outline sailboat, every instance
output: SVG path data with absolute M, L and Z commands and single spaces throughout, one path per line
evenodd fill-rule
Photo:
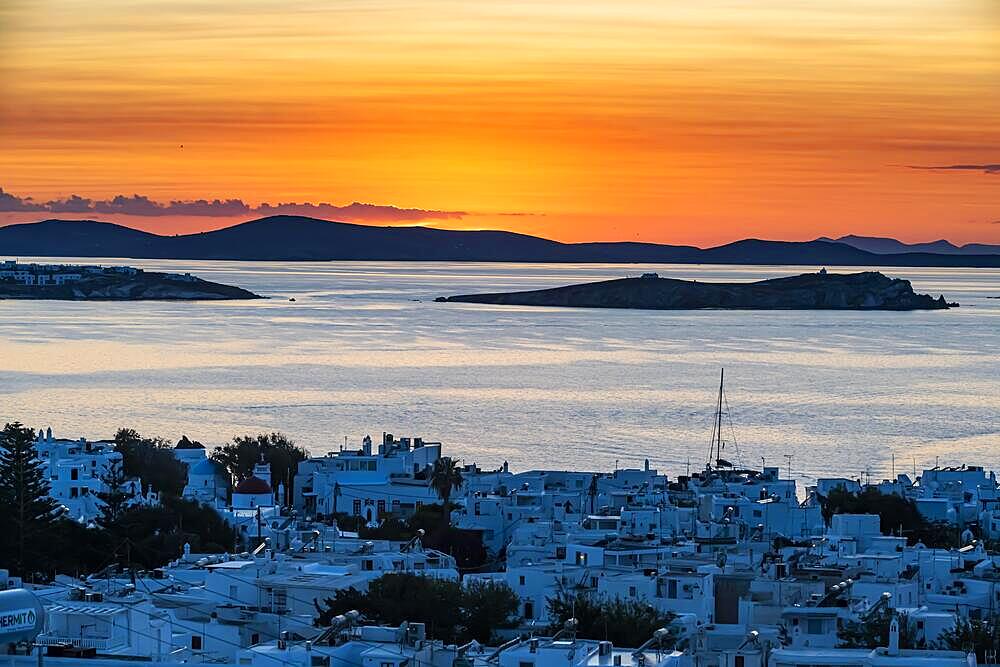
M 722 422 L 724 411 L 731 424 L 731 417 L 728 410 L 728 403 L 725 398 L 724 388 L 725 372 L 722 367 L 720 377 L 720 381 L 715 418 L 713 422 L 713 430 L 706 467 L 707 470 L 727 468 L 725 469 L 734 469 L 733 464 L 722 457 L 722 452 L 727 443 L 722 439 Z

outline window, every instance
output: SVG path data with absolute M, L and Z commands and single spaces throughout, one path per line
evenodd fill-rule
M 738 656 L 740 655 L 734 657 L 734 667 L 745 667 L 745 660 L 744 656 Z
M 534 619 L 534 607 L 532 601 L 526 601 L 524 604 L 524 615 L 526 619 Z
M 71 480 L 78 480 L 79 478 L 79 471 L 77 468 L 73 468 L 72 470 L 71 468 Z
M 71 487 L 70 492 L 70 498 L 74 498 L 78 497 L 78 491 L 79 491 L 77 487 Z
M 275 589 L 273 596 L 274 605 L 273 606 L 275 610 L 284 611 L 287 607 L 287 591 L 283 589 Z
M 807 619 L 806 630 L 806 634 L 815 635 L 824 634 L 824 626 L 823 619 Z
M 191 649 L 196 651 L 202 649 L 202 637 L 198 635 L 192 635 L 191 640 Z
M 630 586 L 629 589 L 629 596 L 632 597 L 636 597 L 637 595 L 637 590 L 636 586 Z
M 361 515 L 361 507 L 362 507 L 360 498 L 353 501 L 353 515 Z
M 519 667 L 534 667 L 534 663 L 530 661 L 519 661 Z
M 377 511 L 379 515 L 384 514 L 386 510 L 386 503 L 384 499 L 377 500 Z
M 525 576 L 521 575 L 523 576 L 519 576 L 519 584 L 520 586 L 524 586 L 525 584 Z
M 395 663 L 393 662 L 381 662 L 379 667 L 395 667 Z
M 678 590 L 678 581 L 671 578 L 668 582 L 668 593 L 667 597 L 670 599 L 676 599 Z
M 252 633 L 251 636 L 251 645 L 255 645 L 259 643 L 260 643 L 260 637 L 259 633 Z

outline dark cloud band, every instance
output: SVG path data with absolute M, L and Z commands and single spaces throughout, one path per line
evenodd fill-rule
M 20 212 L 113 214 L 146 217 L 171 216 L 215 217 L 232 217 L 248 215 L 295 215 L 327 217 L 359 221 L 409 221 L 459 219 L 468 216 L 468 212 L 418 209 L 356 202 L 343 206 L 326 203 L 263 203 L 253 207 L 239 199 L 189 200 L 175 200 L 167 202 L 158 202 L 142 195 L 119 195 L 111 199 L 95 200 L 75 195 L 40 203 L 30 197 L 19 197 L 0 189 L 0 213 Z
M 942 171 L 976 171 L 991 174 L 1000 174 L 1000 164 L 954 164 L 950 165 L 931 166 L 915 165 L 907 165 L 912 169 Z

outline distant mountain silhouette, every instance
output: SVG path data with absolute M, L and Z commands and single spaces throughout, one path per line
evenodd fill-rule
M 990 254 L 1000 254 L 1000 245 L 976 244 L 967 244 L 963 246 L 957 246 L 944 239 L 930 242 L 909 244 L 901 242 L 892 238 L 849 235 L 834 239 L 822 237 L 818 241 L 831 241 L 846 244 L 858 249 L 878 254 L 894 254 L 912 252 L 923 252 L 937 254 L 967 255 Z
M 567 244 L 522 234 L 502 231 L 457 231 L 420 227 L 382 227 L 333 222 L 306 217 L 272 216 L 213 231 L 177 236 L 160 236 L 105 222 L 52 220 L 0 227 L 0 256 L 109 257 L 175 259 L 250 260 L 296 261 L 309 260 L 566 262 L 760 264 L 871 266 L 1000 266 L 1000 255 L 965 255 L 912 252 L 885 254 L 860 249 L 847 243 L 824 240 L 793 242 L 750 239 L 708 249 L 694 247 L 625 242 Z

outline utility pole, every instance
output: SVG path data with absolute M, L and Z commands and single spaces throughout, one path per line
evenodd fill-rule
M 791 469 L 793 454 L 784 454 L 784 456 L 787 460 L 788 472 L 788 478 L 791 479 L 792 477 Z

